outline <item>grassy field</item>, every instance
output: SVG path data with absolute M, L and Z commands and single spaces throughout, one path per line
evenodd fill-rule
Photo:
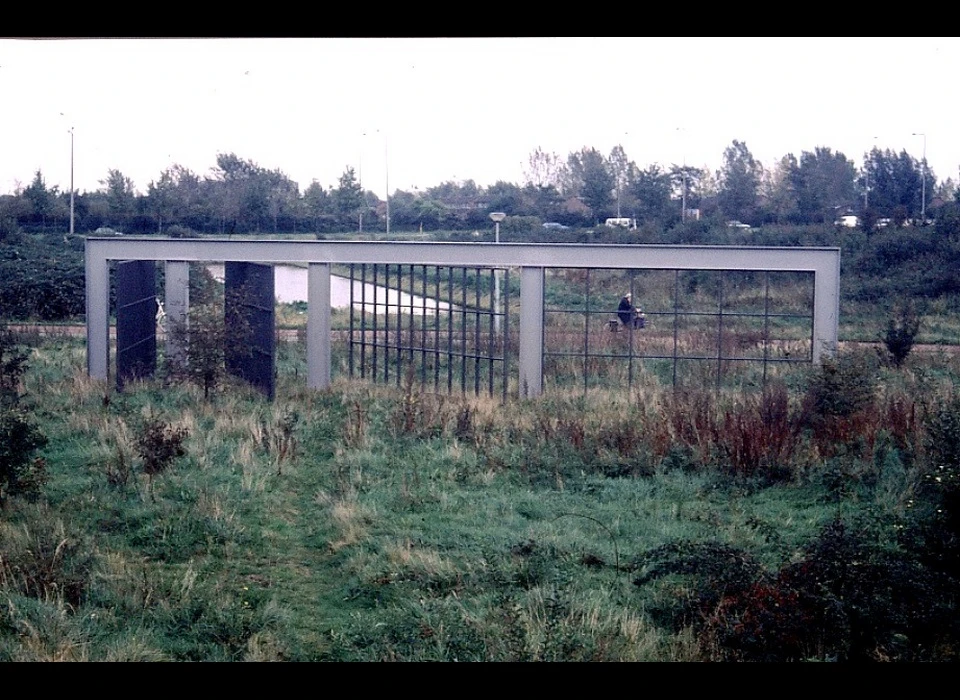
M 26 352 L 27 367 L 6 410 L 47 438 L 35 451 L 9 436 L 0 466 L 19 463 L 19 480 L 7 480 L 0 517 L 0 660 L 145 661 L 436 661 L 956 660 L 960 634 L 956 613 L 960 560 L 957 494 L 960 360 L 948 354 L 912 354 L 900 369 L 883 364 L 874 351 L 846 354 L 821 369 L 808 368 L 764 393 L 719 398 L 708 389 L 676 391 L 653 382 L 629 392 L 557 390 L 537 401 L 501 401 L 339 380 L 328 392 L 303 389 L 302 344 L 288 342 L 279 350 L 277 399 L 270 404 L 248 389 L 224 380 L 208 401 L 197 387 L 157 379 L 116 394 L 86 376 L 82 339 L 23 337 L 12 347 Z

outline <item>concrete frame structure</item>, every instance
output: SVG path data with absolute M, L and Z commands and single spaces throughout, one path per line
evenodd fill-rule
M 668 269 L 813 272 L 814 278 L 813 363 L 836 353 L 838 339 L 840 248 L 821 247 L 806 248 L 718 246 L 443 243 L 132 238 L 86 238 L 86 323 L 88 375 L 107 380 L 109 364 L 109 261 L 144 260 L 166 261 L 166 316 L 172 321 L 184 321 L 189 301 L 186 280 L 187 263 L 230 261 L 308 264 L 308 314 L 307 327 L 308 387 L 322 389 L 330 385 L 331 357 L 330 267 L 334 264 L 406 264 L 460 267 L 520 267 L 521 274 L 518 387 L 525 398 L 542 394 L 544 292 L 545 268 Z

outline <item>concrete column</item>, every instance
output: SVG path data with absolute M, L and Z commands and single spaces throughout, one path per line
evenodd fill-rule
M 107 380 L 109 371 L 109 270 L 107 260 L 103 257 L 92 253 L 88 246 L 85 259 L 86 319 L 87 363 L 88 375 L 96 379 Z
M 166 359 L 180 364 L 184 359 L 184 350 L 177 341 L 183 338 L 177 338 L 173 330 L 178 327 L 185 327 L 187 323 L 189 307 L 189 263 L 177 261 L 165 261 L 165 304 L 164 308 L 166 315 Z
M 308 267 L 308 298 L 307 343 L 308 387 L 322 389 L 329 387 L 331 380 L 331 272 L 329 263 L 310 263 Z
M 544 315 L 543 310 L 545 273 L 542 267 L 525 267 L 521 268 L 520 312 L 519 327 L 519 391 L 521 398 L 536 398 L 542 393 L 543 347 L 543 327 Z
M 814 317 L 812 359 L 814 364 L 819 364 L 824 356 L 833 357 L 838 349 L 839 301 L 840 255 L 838 250 L 830 261 L 822 265 L 815 271 L 814 294 Z

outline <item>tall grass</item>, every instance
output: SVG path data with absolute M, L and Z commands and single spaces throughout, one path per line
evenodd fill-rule
M 559 385 L 536 401 L 426 392 L 411 378 L 389 387 L 339 379 L 326 391 L 309 391 L 291 377 L 301 366 L 295 350 L 281 363 L 275 403 L 237 386 L 205 399 L 200 389 L 161 380 L 133 383 L 119 394 L 85 376 L 81 342 L 52 338 L 32 348 L 23 385 L 33 416 L 46 436 L 48 479 L 35 503 L 14 497 L 0 515 L 0 660 L 292 660 L 663 661 L 756 658 L 732 621 L 765 614 L 771 625 L 751 627 L 786 659 L 804 658 L 952 658 L 957 634 L 930 620 L 951 617 L 931 601 L 950 600 L 957 551 L 941 511 L 951 508 L 953 488 L 933 462 L 946 463 L 959 365 L 947 355 L 913 355 L 897 370 L 866 354 L 840 357 L 833 371 L 808 367 L 760 388 L 718 394 L 708 376 L 673 388 L 670 376 L 640 365 L 632 391 Z M 848 586 L 872 612 L 869 654 L 840 630 L 832 636 L 812 624 L 808 640 L 769 636 L 825 600 L 801 571 L 817 571 L 823 586 Z M 183 453 L 151 477 L 136 444 L 152 420 L 183 431 Z M 912 595 L 923 632 L 895 621 L 896 603 L 873 585 L 885 575 L 898 595 Z M 870 563 L 871 579 L 835 568 L 849 550 Z M 795 604 L 781 620 L 765 605 L 772 597 Z M 844 607 L 847 621 L 861 613 Z

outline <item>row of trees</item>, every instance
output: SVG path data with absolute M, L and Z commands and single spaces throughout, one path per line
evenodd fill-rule
M 688 217 L 737 220 L 757 225 L 767 223 L 790 224 L 832 223 L 840 214 L 858 214 L 868 223 L 884 217 L 900 222 L 916 218 L 942 201 L 953 201 L 955 186 L 951 179 L 939 184 L 931 168 L 906 153 L 875 149 L 865 155 L 860 170 L 845 155 L 824 146 L 796 157 L 790 153 L 767 169 L 754 158 L 745 143 L 736 140 L 724 151 L 722 168 L 713 172 L 701 167 L 653 164 L 640 169 L 618 145 L 607 155 L 587 146 L 565 158 L 537 149 L 529 155 L 522 185 L 501 181 L 484 189 L 471 180 L 443 183 L 420 192 L 394 191 L 388 203 L 361 187 L 351 166 L 345 169 L 336 186 L 325 188 L 315 180 L 303 190 L 279 169 L 269 170 L 232 153 L 219 155 L 209 174 L 203 177 L 178 164 L 168 168 L 139 195 L 129 177 L 111 169 L 96 192 L 75 194 L 76 231 L 91 231 L 103 226 L 133 233 L 174 233 L 185 231 L 224 234 L 255 232 L 327 232 L 386 228 L 387 224 L 398 230 L 487 228 L 489 211 L 577 226 L 593 226 L 609 216 L 628 216 L 649 225 L 667 228 Z M 0 198 L 0 234 L 20 227 L 64 229 L 69 218 L 69 193 L 47 187 L 39 169 L 28 187 Z

